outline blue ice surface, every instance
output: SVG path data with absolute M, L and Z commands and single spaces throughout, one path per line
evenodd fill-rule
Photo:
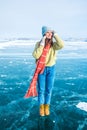
M 0 130 L 6 130 L 4 129 L 11 130 L 86 130 L 87 128 L 87 112 L 79 109 L 75 106 L 80 102 L 87 102 L 87 53 L 86 49 L 87 47 L 87 43 L 85 43 L 86 45 L 84 46 L 76 44 L 74 43 L 74 47 L 73 48 L 73 43 L 68 44 L 66 41 L 65 46 L 66 44 L 65 49 L 64 49 L 60 51 L 59 52 L 57 56 L 56 66 L 55 79 L 54 85 L 52 93 L 51 104 L 50 108 L 51 112 L 50 116 L 40 117 L 39 114 L 39 107 L 37 99 L 37 97 L 34 98 L 24 99 L 24 96 L 27 90 L 35 69 L 35 60 L 32 56 L 32 52 L 34 48 L 34 45 L 20 45 L 7 46 L 3 49 L 0 49 Z

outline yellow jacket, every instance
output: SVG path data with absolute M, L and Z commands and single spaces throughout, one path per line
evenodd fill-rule
M 56 62 L 56 51 L 62 48 L 63 48 L 64 44 L 64 43 L 59 37 L 57 34 L 54 34 L 53 45 L 49 50 L 49 51 L 46 58 L 46 66 L 51 66 L 55 64 Z M 40 55 L 41 56 L 44 46 L 38 44 L 40 43 L 38 41 L 35 46 L 35 48 L 32 54 L 33 56 L 36 60 L 39 59 Z M 54 40 L 55 40 L 55 41 L 54 42 Z

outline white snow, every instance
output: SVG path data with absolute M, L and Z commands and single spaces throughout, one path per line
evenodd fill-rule
M 33 45 L 36 43 L 36 40 L 13 40 L 15 41 L 2 42 L 0 44 L 0 49 L 5 49 L 6 47 L 13 46 L 20 46 L 18 45 L 22 46 L 26 46 Z
M 4 49 L 6 47 L 11 46 L 12 42 L 6 42 L 4 43 L 0 43 L 0 49 Z
M 87 112 L 87 102 L 80 102 L 75 106 L 78 108 Z
M 57 56 L 59 59 L 63 59 L 78 58 L 87 58 L 87 52 L 86 54 L 87 50 L 86 52 L 87 48 L 87 42 L 80 41 L 78 42 L 79 41 L 74 42 L 70 41 L 64 41 L 64 48 L 59 51 Z M 17 46 L 17 50 L 19 47 L 19 49 L 23 48 L 22 49 L 26 47 L 28 47 L 28 49 L 31 49 L 31 46 L 33 49 L 35 45 L 38 40 L 14 40 L 12 41 L 0 42 L 0 55 L 3 56 L 1 55 L 29 55 L 29 53 L 27 54 L 27 51 L 26 54 L 25 53 L 21 53 L 17 51 L 16 54 L 14 51 L 14 54 L 10 52 L 8 53 L 5 52 L 4 49 L 8 50 L 11 45 L 12 48 L 16 48 Z M 26 50 L 27 50 L 26 48 L 25 52 Z

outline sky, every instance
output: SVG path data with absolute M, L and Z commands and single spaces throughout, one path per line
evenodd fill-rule
M 48 26 L 52 28 L 53 30 L 57 32 L 59 36 L 64 37 L 77 37 L 86 38 L 87 36 L 87 0 L 0 0 L 0 38 L 7 38 L 18 37 L 16 38 L 22 37 L 31 38 L 29 37 L 36 38 L 42 37 L 41 30 L 42 26 Z

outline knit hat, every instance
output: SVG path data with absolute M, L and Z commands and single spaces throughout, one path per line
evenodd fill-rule
M 52 29 L 51 28 L 46 26 L 42 26 L 42 34 L 44 37 L 44 33 L 45 35 L 48 31 L 52 31 Z

